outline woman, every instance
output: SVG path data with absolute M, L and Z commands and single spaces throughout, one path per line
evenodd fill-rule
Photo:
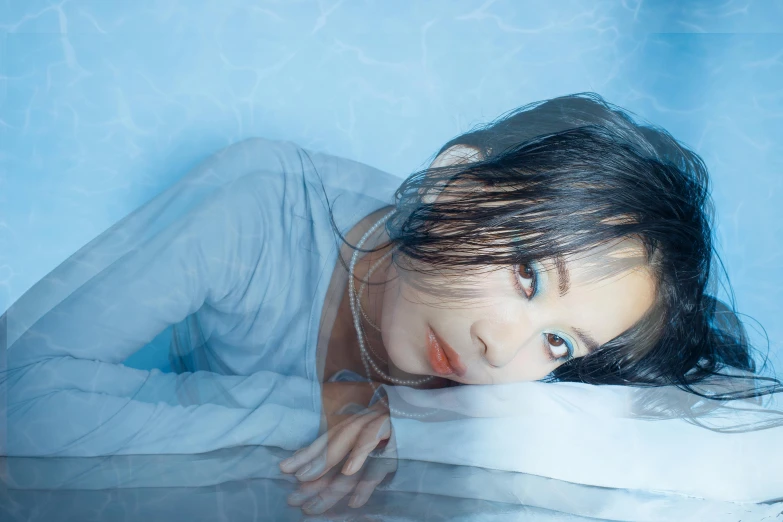
M 712 253 L 707 175 L 702 161 L 660 129 L 639 125 L 594 94 L 567 96 L 527 106 L 446 143 L 431 166 L 402 182 L 365 165 L 300 149 L 293 144 L 248 140 L 221 151 L 184 179 L 83 248 L 34 287 L 3 316 L 9 332 L 7 367 L 1 376 L 8 395 L 8 455 L 101 455 L 123 453 L 199 453 L 234 445 L 261 444 L 293 449 L 305 446 L 325 427 L 325 434 L 280 467 L 313 485 L 295 504 L 308 500 L 309 511 L 321 511 L 355 486 L 354 506 L 364 502 L 383 474 L 355 478 L 368 454 L 391 435 L 390 412 L 382 394 L 374 393 L 379 383 L 424 387 L 540 380 L 570 380 L 596 384 L 675 385 L 700 393 L 692 386 L 727 370 L 752 374 L 755 365 L 737 317 L 707 293 Z M 174 373 L 130 367 L 135 353 L 153 348 L 164 335 Z M 759 378 L 741 381 L 747 388 L 718 398 L 755 396 L 779 390 L 777 380 L 763 387 Z M 348 230 L 338 256 L 331 231 Z M 371 405 L 359 415 L 350 415 L 350 404 Z M 347 479 L 331 481 L 339 468 Z
M 355 237 L 370 229 L 370 246 L 356 245 L 353 275 L 367 292 L 345 294 L 352 306 L 340 309 L 346 335 L 340 346 L 350 355 L 331 368 L 349 367 L 364 374 L 382 382 L 412 386 L 444 386 L 443 377 L 456 384 L 488 384 L 542 379 L 600 384 L 675 385 L 702 396 L 693 386 L 725 372 L 753 372 L 755 367 L 742 327 L 735 314 L 706 291 L 712 273 L 711 213 L 707 171 L 700 158 L 660 129 L 636 124 L 627 114 L 593 94 L 559 98 L 521 108 L 482 128 L 457 137 L 445 145 L 429 169 L 409 177 L 396 192 L 397 205 L 372 214 L 353 231 Z M 368 410 L 343 421 L 307 448 L 281 463 L 281 469 L 314 484 L 291 499 L 317 513 L 356 487 L 352 505 L 362 505 L 384 474 L 336 485 L 317 481 L 348 457 L 341 469 L 344 475 L 356 474 L 371 451 L 391 436 L 388 405 L 383 399 Z M 711 398 L 746 398 L 779 391 L 779 381 L 761 379 L 733 393 L 711 394 Z

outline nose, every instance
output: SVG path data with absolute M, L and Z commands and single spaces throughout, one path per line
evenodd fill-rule
M 499 316 L 485 317 L 473 323 L 471 334 L 483 343 L 485 350 L 484 357 L 493 367 L 501 367 L 513 360 L 519 350 L 530 342 L 536 334 L 531 320 L 523 315 L 516 315 L 512 318 Z

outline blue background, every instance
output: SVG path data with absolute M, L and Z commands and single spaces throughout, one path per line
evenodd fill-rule
M 543 98 L 589 90 L 664 127 L 703 156 L 712 173 L 718 214 L 717 237 L 736 293 L 738 308 L 764 325 L 777 352 L 783 351 L 783 254 L 780 200 L 783 190 L 783 2 L 771 1 L 498 1 L 187 1 L 183 0 L 83 1 L 0 0 L 0 312 L 89 240 L 185 174 L 193 166 L 223 146 L 251 135 L 290 140 L 303 146 L 359 160 L 403 177 L 426 164 L 445 141 L 510 109 Z

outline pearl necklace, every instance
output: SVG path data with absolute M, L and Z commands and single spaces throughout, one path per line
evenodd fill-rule
M 362 282 L 359 289 L 358 294 L 360 297 L 363 293 L 367 285 L 367 281 L 375 270 L 392 252 L 390 251 L 385 254 L 370 268 L 366 277 Z M 365 319 L 373 328 L 379 332 L 382 330 L 375 324 L 366 313 L 360 305 L 359 309 Z M 372 349 L 371 345 L 370 347 L 371 351 Z M 378 356 L 377 354 L 374 355 Z
M 375 392 L 378 389 L 372 381 L 370 366 L 379 375 L 386 380 L 395 384 L 410 386 L 421 384 L 432 380 L 432 375 L 424 378 L 415 380 L 402 380 L 386 374 L 378 367 L 368 353 L 362 333 L 362 328 L 357 309 L 361 310 L 362 315 L 366 318 L 374 328 L 379 329 L 366 315 L 361 308 L 354 281 L 354 274 L 360 248 L 373 232 L 397 210 L 393 210 L 388 213 L 372 226 L 363 236 L 357 244 L 352 257 L 349 270 L 349 301 L 359 342 L 362 361 L 369 380 Z M 412 417 L 424 417 L 432 413 L 422 414 L 412 414 L 394 409 L 384 398 L 380 397 L 381 402 L 389 408 L 390 412 L 398 415 Z M 390 251 L 374 264 L 368 273 L 368 279 L 372 272 L 391 252 Z M 364 281 L 361 290 L 367 285 Z

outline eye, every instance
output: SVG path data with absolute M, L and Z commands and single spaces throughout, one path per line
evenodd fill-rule
M 548 357 L 552 361 L 567 361 L 573 358 L 573 349 L 570 343 L 564 338 L 552 333 L 546 333 L 544 336 L 546 341 L 545 344 L 545 351 Z
M 524 294 L 526 298 L 530 299 L 535 295 L 537 287 L 538 272 L 535 270 L 533 262 L 525 262 L 514 266 L 515 277 L 514 280 L 516 287 L 520 293 Z

